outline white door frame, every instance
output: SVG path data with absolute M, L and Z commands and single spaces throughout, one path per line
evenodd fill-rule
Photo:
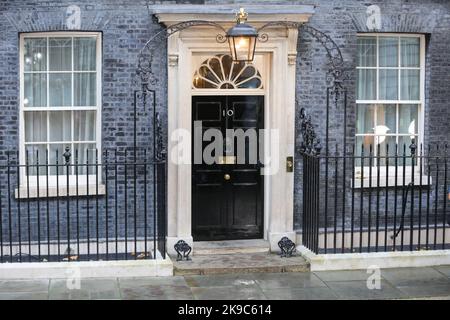
M 278 163 L 279 169 L 274 175 L 265 175 L 264 184 L 264 238 L 269 241 L 272 252 L 279 250 L 277 243 L 283 235 L 295 240 L 295 232 L 293 228 L 294 182 L 294 172 L 286 172 L 286 157 L 294 156 L 295 134 L 295 101 L 297 45 L 298 29 L 281 27 L 267 29 L 269 41 L 257 43 L 257 53 L 264 55 L 266 63 L 264 72 L 265 94 L 265 129 L 277 129 L 279 140 L 271 139 L 265 144 L 270 153 L 270 157 Z M 177 161 L 179 155 L 179 137 L 173 133 L 178 129 L 183 129 L 187 132 L 191 132 L 191 109 L 192 93 L 191 86 L 196 66 L 192 63 L 193 55 L 200 53 L 210 53 L 211 55 L 229 52 L 228 45 L 216 43 L 216 35 L 221 32 L 218 28 L 201 26 L 190 28 L 172 35 L 168 40 L 168 152 L 168 228 L 167 247 L 169 253 L 174 253 L 173 245 L 181 239 L 190 244 L 195 250 L 191 232 L 191 163 L 181 164 Z M 230 21 L 233 17 L 228 14 L 203 15 L 188 13 L 169 13 L 157 12 L 157 16 L 160 22 L 169 25 L 182 21 L 201 19 L 220 23 L 226 28 L 231 27 Z M 286 13 L 277 17 L 270 14 L 250 15 L 249 23 L 257 27 L 269 21 L 286 20 Z M 311 14 L 302 13 L 291 17 L 290 21 L 306 22 Z M 251 17 L 257 19 L 252 23 Z

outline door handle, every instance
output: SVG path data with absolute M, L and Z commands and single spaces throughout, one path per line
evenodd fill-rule
M 224 179 L 228 181 L 229 179 L 230 181 L 231 177 L 229 174 L 225 174 L 224 177 Z

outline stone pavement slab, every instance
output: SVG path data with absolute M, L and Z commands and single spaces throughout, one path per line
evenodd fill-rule
M 79 289 L 77 288 L 77 284 L 69 280 L 63 279 L 52 279 L 50 282 L 49 295 L 49 299 L 54 300 L 75 300 L 120 299 L 119 289 L 117 279 L 113 278 L 114 279 L 82 279 L 80 282 Z
M 248 285 L 244 285 L 224 287 L 195 287 L 191 288 L 196 300 L 262 300 L 267 299 L 260 287 L 255 284 L 250 284 Z
M 437 266 L 439 267 L 434 267 L 434 269 L 448 277 L 450 277 L 450 266 Z
M 312 288 L 291 288 L 271 289 L 263 290 L 264 295 L 271 300 L 334 300 L 339 297 L 331 290 L 327 287 L 314 287 Z
M 434 285 L 439 285 L 450 284 L 450 279 L 441 273 L 434 269 L 430 267 L 424 267 L 422 268 L 409 268 L 387 269 L 381 269 L 381 276 L 392 284 L 396 286 L 411 286 Z
M 322 280 L 325 281 L 344 281 L 367 280 L 367 279 L 370 275 L 364 270 L 345 270 L 341 271 L 317 271 L 313 273 Z
M 117 278 L 105 279 L 87 279 L 81 280 L 79 289 L 71 289 L 67 286 L 77 285 L 65 279 L 47 280 L 12 280 L 0 282 L 0 299 L 135 299 L 168 299 L 172 300 L 181 299 L 186 300 L 197 299 L 214 300 L 218 299 L 235 300 L 262 299 L 312 300 L 325 299 L 450 299 L 450 279 L 447 275 L 448 267 L 444 266 L 433 268 L 415 268 L 381 269 L 381 289 L 367 289 L 367 278 L 372 275 L 362 271 L 301 272 L 293 273 L 288 272 L 278 273 L 243 273 L 200 275 L 165 277 Z
M 49 288 L 49 280 L 43 280 L 10 280 L 0 281 L 0 293 L 23 292 L 47 292 Z
M 347 300 L 354 299 L 358 300 L 379 299 L 397 299 L 409 297 L 407 295 L 384 280 L 381 280 L 381 289 L 374 289 L 370 290 L 367 286 L 367 281 L 348 281 L 326 282 L 327 286 L 337 295 L 339 299 L 343 299 Z
M 275 273 L 264 273 L 255 275 L 256 281 L 260 287 L 264 290 L 274 289 L 279 288 L 301 288 L 322 287 L 326 286 L 324 282 L 320 280 L 317 276 L 311 273 L 283 273 L 279 274 Z
M 119 286 L 122 299 L 129 300 L 189 300 L 194 298 L 192 293 L 184 278 L 177 276 L 172 277 L 156 277 L 123 279 L 119 279 Z
M 440 296 L 449 295 L 450 291 L 450 283 L 448 284 L 439 285 L 433 284 L 429 285 L 425 284 L 418 286 L 414 285 L 408 286 L 399 286 L 398 289 L 408 295 L 408 297 L 414 298 L 415 297 L 433 297 Z

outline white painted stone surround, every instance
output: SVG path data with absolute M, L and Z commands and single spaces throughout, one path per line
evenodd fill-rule
M 280 169 L 276 174 L 264 177 L 264 239 L 268 240 L 272 251 L 279 250 L 277 243 L 283 235 L 295 240 L 295 233 L 293 227 L 293 173 L 286 173 L 286 156 L 294 156 L 296 63 L 298 30 L 294 28 L 277 27 L 265 30 L 270 40 L 264 43 L 257 42 L 257 55 L 263 55 L 267 72 L 265 82 L 265 129 L 278 129 L 280 138 L 278 158 Z M 169 153 L 168 176 L 168 229 L 167 246 L 169 253 L 174 253 L 173 245 L 181 238 L 194 247 L 191 231 L 191 164 L 175 164 L 170 157 L 177 143 L 169 139 L 174 130 L 181 128 L 191 131 L 191 84 L 195 69 L 193 56 L 197 54 L 208 54 L 229 53 L 228 43 L 220 44 L 216 42 L 216 36 L 222 30 L 212 27 L 191 27 L 168 38 L 168 130 L 169 136 L 168 147 Z M 196 20 L 206 20 L 218 23 L 228 30 L 234 23 L 234 15 L 239 9 L 238 5 L 157 5 L 151 7 L 159 22 L 167 26 L 183 21 Z M 249 14 L 249 23 L 258 27 L 270 21 L 284 20 L 306 23 L 314 11 L 314 6 L 306 5 L 250 5 L 245 7 Z M 239 94 L 235 91 L 227 90 L 226 94 Z M 268 145 L 269 150 L 274 150 L 273 145 Z M 214 94 L 224 94 L 223 91 Z

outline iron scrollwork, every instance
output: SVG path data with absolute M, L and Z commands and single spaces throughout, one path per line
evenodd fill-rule
M 310 35 L 318 41 L 326 50 L 328 59 L 328 67 L 326 80 L 331 92 L 334 94 L 336 103 L 342 91 L 344 81 L 348 76 L 345 68 L 342 54 L 338 45 L 334 42 L 332 38 L 325 33 L 309 25 L 302 23 L 287 21 L 273 21 L 262 26 L 257 30 L 259 35 L 258 37 L 258 41 L 263 42 L 267 42 L 269 38 L 268 33 L 261 33 L 260 31 L 270 27 L 283 26 L 287 28 L 295 28 Z
M 191 260 L 191 258 L 189 256 L 192 250 L 191 246 L 183 240 L 179 240 L 174 246 L 174 248 L 177 253 L 177 261 L 181 261 L 184 259 L 187 261 Z
M 305 109 L 301 108 L 300 112 L 300 116 L 301 122 L 300 129 L 302 136 L 302 140 L 300 148 L 300 153 L 304 155 L 315 156 L 321 155 L 320 154 L 322 146 L 318 138 L 311 120 L 311 116 L 306 114 Z
M 296 250 L 296 246 L 294 242 L 287 237 L 285 236 L 286 237 L 282 237 L 281 239 L 278 243 L 278 245 L 281 251 L 280 256 L 283 257 L 291 257 L 295 251 Z

